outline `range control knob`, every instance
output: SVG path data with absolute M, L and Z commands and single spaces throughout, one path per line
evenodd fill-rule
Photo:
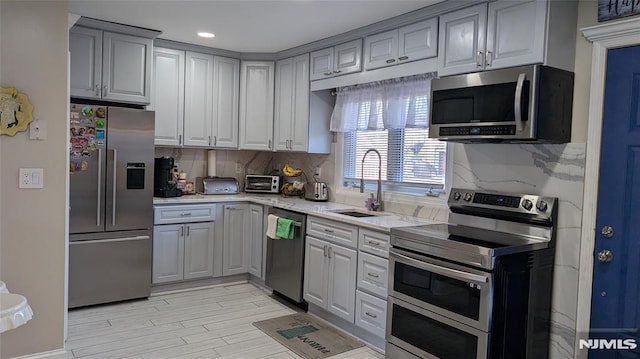
M 525 199 L 522 203 L 522 207 L 526 210 L 528 211 L 532 209 L 533 208 L 533 204 L 529 199 Z
M 547 203 L 541 200 L 536 203 L 536 208 L 541 212 L 545 212 L 548 208 L 548 207 Z
M 468 201 L 467 202 L 471 201 L 472 197 L 472 194 L 470 193 L 465 193 L 464 197 L 464 201 Z
M 454 200 L 459 200 L 461 198 L 461 194 L 459 192 L 455 192 L 453 196 Z

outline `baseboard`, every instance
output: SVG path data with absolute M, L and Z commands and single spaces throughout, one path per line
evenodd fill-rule
M 60 359 L 69 357 L 68 356 L 68 354 L 67 350 L 63 349 L 52 350 L 54 351 L 42 352 L 23 356 L 11 358 L 14 359 L 31 359 L 52 358 L 60 358 Z
M 158 285 L 154 285 L 151 290 L 151 297 L 161 295 L 197 290 L 206 289 L 215 287 L 246 283 L 248 282 L 248 277 L 245 273 L 241 275 L 237 275 L 217 278 L 210 278 L 202 280 L 189 281 Z

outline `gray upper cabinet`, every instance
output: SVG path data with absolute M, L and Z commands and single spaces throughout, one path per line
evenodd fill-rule
M 188 51 L 161 48 L 155 47 L 153 54 L 154 69 L 153 74 L 152 105 L 147 108 L 156 111 L 155 145 L 173 146 L 237 148 L 238 140 L 239 67 L 240 60 Z
M 274 62 L 268 61 L 245 61 L 241 62 L 240 83 L 239 137 L 239 149 L 254 150 L 273 150 L 272 143 L 274 116 L 274 86 L 275 78 L 274 72 L 275 66 Z
M 311 59 L 310 80 L 316 80 L 362 71 L 362 40 L 358 39 L 329 48 L 316 51 L 311 53 Z
M 119 102 L 146 104 L 150 103 L 150 87 L 152 52 L 152 39 L 109 32 L 75 26 L 70 31 L 71 73 L 71 96 L 80 98 L 97 99 Z
M 191 146 L 208 147 L 212 144 L 211 127 L 212 123 L 213 101 L 213 65 L 214 59 L 213 55 L 204 54 L 188 51 L 186 51 L 185 101 L 184 130 L 184 145 Z
M 182 145 L 184 110 L 184 86 L 185 64 L 185 52 L 178 50 L 159 48 L 154 48 L 153 57 L 153 70 L 152 105 L 148 108 L 155 111 L 155 145 L 176 146 Z
M 96 99 L 100 99 L 102 90 L 101 80 L 102 72 L 102 31 L 88 28 L 78 27 L 73 27 L 70 31 L 69 35 L 70 67 L 70 95 L 74 97 Z
M 279 151 L 307 151 L 309 138 L 309 54 L 299 56 L 278 61 L 276 65 L 275 97 L 274 148 Z
M 487 4 L 481 4 L 475 6 L 451 13 L 440 16 L 438 71 L 439 76 L 483 70 L 483 57 L 485 44 L 487 13 Z
M 237 148 L 238 142 L 239 109 L 240 61 L 236 59 L 214 56 L 213 78 L 214 84 L 213 92 L 214 98 L 214 103 L 212 125 L 213 146 L 225 148 Z
M 576 8 L 577 1 L 521 0 L 498 0 L 446 14 L 440 17 L 438 71 L 439 76 L 541 63 L 573 72 L 575 57 Z
M 364 49 L 365 69 L 369 70 L 382 67 L 394 65 L 405 62 L 413 61 L 437 56 L 437 31 L 438 24 L 437 17 L 414 24 L 382 33 L 366 37 L 364 44 Z

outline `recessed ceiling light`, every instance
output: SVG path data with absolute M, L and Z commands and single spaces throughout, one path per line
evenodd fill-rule
M 206 32 L 199 32 L 196 34 L 200 37 L 207 38 L 212 38 L 216 36 L 212 33 Z

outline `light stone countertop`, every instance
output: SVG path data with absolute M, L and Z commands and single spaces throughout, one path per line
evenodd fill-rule
M 279 195 L 249 194 L 242 193 L 233 195 L 206 195 L 198 194 L 172 198 L 161 198 L 155 197 L 153 202 L 154 206 L 167 205 L 210 203 L 247 202 L 271 206 L 318 217 L 342 222 L 364 228 L 385 232 L 389 232 L 390 228 L 439 223 L 435 221 L 387 212 L 371 212 L 376 216 L 366 217 L 353 217 L 333 212 L 337 210 L 353 209 L 366 212 L 364 205 L 360 207 L 332 202 L 318 202 L 308 201 L 300 198 L 286 197 Z

